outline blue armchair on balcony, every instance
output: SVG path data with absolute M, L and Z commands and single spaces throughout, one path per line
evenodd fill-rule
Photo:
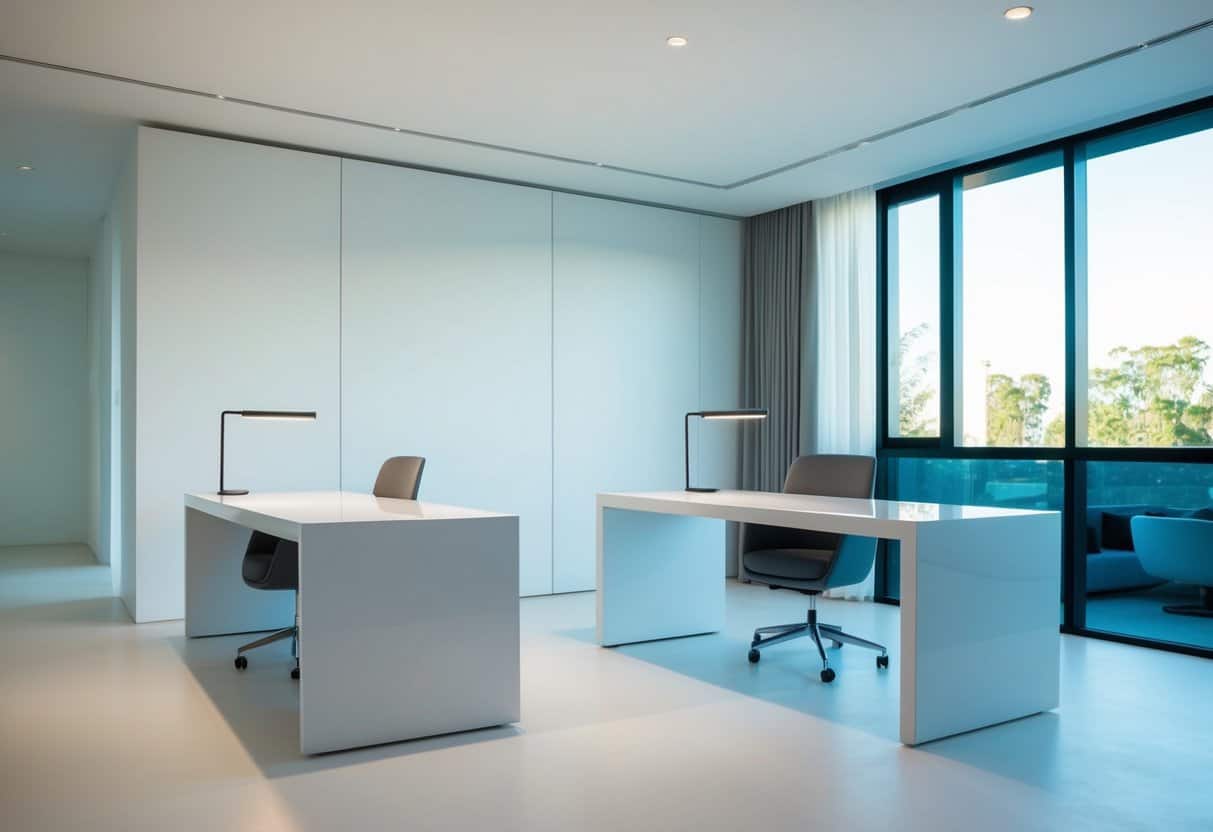
M 1163 606 L 1164 612 L 1175 614 L 1213 618 L 1213 521 L 1196 519 L 1139 515 L 1132 517 L 1131 524 L 1134 546 L 1142 567 L 1146 573 L 1164 580 L 1198 585 L 1200 589 L 1201 604 Z

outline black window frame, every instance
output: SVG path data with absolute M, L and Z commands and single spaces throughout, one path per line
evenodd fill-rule
M 890 460 L 909 457 L 1003 460 L 1060 460 L 1063 464 L 1063 608 L 1061 632 L 1212 658 L 1213 649 L 1091 629 L 1086 626 L 1086 538 L 1087 464 L 1091 462 L 1160 462 L 1213 464 L 1213 447 L 1090 447 L 1078 445 L 1078 391 L 1080 358 L 1077 353 L 1080 326 L 1085 326 L 1086 228 L 1085 153 L 1090 142 L 1108 154 L 1213 127 L 1213 95 L 1185 104 L 886 187 L 877 191 L 877 497 L 890 497 Z M 1029 169 L 1041 160 L 1060 155 L 1063 168 L 1065 287 L 1065 443 L 1063 447 L 987 447 L 958 445 L 955 434 L 957 275 L 962 251 L 961 200 L 955 198 L 967 177 L 997 169 Z M 887 215 L 890 207 L 934 195 L 940 197 L 939 437 L 892 437 L 889 432 L 889 324 Z M 889 547 L 881 544 L 876 565 L 876 601 L 897 604 L 889 592 Z

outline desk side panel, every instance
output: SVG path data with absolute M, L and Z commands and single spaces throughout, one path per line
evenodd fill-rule
M 409 522 L 308 525 L 302 531 L 300 547 L 301 633 L 300 729 L 302 752 L 310 754 L 505 724 L 520 719 L 519 572 L 519 518 L 500 517 Z
M 242 561 L 251 533 L 249 529 L 192 508 L 185 507 L 185 624 L 187 637 L 213 636 L 280 629 L 292 625 L 294 617 L 294 594 L 288 591 L 266 591 L 253 589 L 244 584 L 242 577 Z
M 723 628 L 725 617 L 725 524 L 723 520 L 599 507 L 598 513 L 597 602 L 597 639 L 604 646 L 713 632 Z
M 903 743 L 916 744 L 1057 708 L 1059 700 L 1060 624 L 1060 517 L 1056 513 L 927 524 L 918 527 L 916 547 L 903 547 L 903 658 L 912 680 L 911 724 L 903 718 Z

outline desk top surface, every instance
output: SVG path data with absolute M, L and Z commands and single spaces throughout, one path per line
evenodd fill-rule
M 371 494 L 339 491 L 317 491 L 313 492 L 256 492 L 245 495 L 223 496 L 213 493 L 186 493 L 185 504 L 189 507 L 226 519 L 236 519 L 241 515 L 253 515 L 293 524 L 318 524 L 463 519 L 514 516 L 507 514 L 428 502 L 376 497 Z
M 746 514 L 752 514 L 754 522 L 771 522 L 773 515 L 848 519 L 861 522 L 868 521 L 894 525 L 911 525 L 948 521 L 1058 514 L 1052 511 L 899 501 L 832 497 L 752 491 L 722 490 L 708 493 L 679 491 L 599 493 L 599 506 L 628 509 L 657 511 L 746 521 Z

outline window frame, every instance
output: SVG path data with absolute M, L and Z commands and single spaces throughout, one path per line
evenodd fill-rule
M 1182 105 L 885 187 L 877 190 L 877 497 L 889 498 L 889 460 L 906 457 L 1061 460 L 1063 464 L 1063 611 L 1062 632 L 1213 658 L 1213 649 L 1092 630 L 1085 625 L 1086 590 L 1085 520 L 1088 462 L 1173 462 L 1213 464 L 1213 446 L 1165 447 L 1085 447 L 1086 394 L 1079 395 L 1078 384 L 1087 384 L 1086 299 L 1086 159 L 1089 144 L 1099 156 L 1213 128 L 1213 95 Z M 1065 346 L 1065 441 L 1062 447 L 1001 447 L 965 446 L 956 442 L 959 370 L 955 362 L 958 339 L 958 296 L 962 258 L 962 191 L 966 176 L 1015 175 L 1060 154 L 1063 171 Z M 889 304 L 887 218 L 890 207 L 934 195 L 940 197 L 940 351 L 939 438 L 912 438 L 889 435 Z M 880 545 L 875 576 L 877 602 L 898 603 L 889 593 L 888 546 Z

